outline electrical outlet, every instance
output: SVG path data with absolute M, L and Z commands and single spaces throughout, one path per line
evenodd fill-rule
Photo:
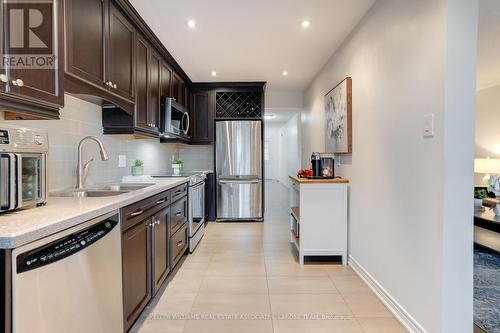
M 121 168 L 125 168 L 126 166 L 126 155 L 119 155 L 118 158 L 118 167 Z

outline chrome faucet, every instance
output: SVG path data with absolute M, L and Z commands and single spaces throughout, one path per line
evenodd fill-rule
M 103 145 L 102 141 L 95 137 L 91 136 L 87 136 L 82 139 L 79 143 L 78 148 L 77 174 L 77 180 L 76 189 L 82 189 L 84 185 L 84 182 L 87 176 L 90 163 L 94 161 L 93 158 L 88 161 L 82 165 L 82 153 L 83 143 L 88 140 L 93 140 L 99 145 L 101 158 L 102 161 L 106 161 L 110 159 L 107 152 Z

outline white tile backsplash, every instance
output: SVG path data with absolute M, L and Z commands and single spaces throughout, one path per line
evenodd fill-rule
M 21 126 L 41 129 L 49 132 L 49 157 L 48 161 L 49 173 L 49 191 L 52 192 L 74 186 L 76 182 L 76 173 L 77 147 L 79 141 L 85 136 L 92 135 L 102 140 L 111 158 L 105 162 L 100 161 L 98 146 L 93 142 L 87 142 L 84 146 L 84 162 L 93 157 L 95 161 L 91 166 L 86 184 L 92 184 L 106 182 L 118 181 L 125 175 L 130 175 L 130 167 L 135 159 L 140 159 L 144 161 L 145 174 L 153 174 L 170 172 L 172 156 L 176 156 L 180 153 L 178 144 L 162 144 L 156 139 L 136 139 L 128 135 L 102 135 L 102 114 L 101 107 L 69 95 L 65 95 L 65 106 L 61 111 L 61 120 L 29 120 L 17 121 L 3 120 L 3 115 L 0 111 L 0 121 L 12 124 L 17 124 Z M 207 157 L 204 148 L 188 147 L 189 152 L 186 161 L 195 160 L 196 165 L 204 165 L 200 158 L 191 158 L 191 156 L 201 155 Z M 118 155 L 126 155 L 127 166 L 123 168 L 118 168 Z M 197 149 L 201 152 L 196 154 Z
M 185 170 L 214 170 L 214 145 L 195 145 L 191 146 L 187 145 L 179 145 L 179 157 L 183 162 Z

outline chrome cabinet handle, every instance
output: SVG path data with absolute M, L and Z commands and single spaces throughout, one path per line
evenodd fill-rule
M 177 217 L 182 215 L 182 212 L 178 212 L 174 215 Z
M 113 84 L 113 88 L 115 88 L 116 90 L 117 86 L 116 84 L 115 84 Z
M 167 200 L 164 198 L 159 200 L 155 203 L 157 204 L 160 204 L 165 202 Z
M 15 86 L 19 86 L 20 87 L 24 86 L 24 84 L 23 80 L 19 79 L 15 79 L 17 80 L 12 80 L 12 84 Z
M 178 195 L 178 194 L 182 193 L 182 190 L 177 190 L 174 194 L 174 195 Z
M 138 210 L 137 211 L 130 214 L 132 216 L 137 216 L 142 214 L 143 213 L 145 212 L 141 209 L 140 209 Z
M 7 83 L 8 82 L 8 78 L 7 75 L 3 74 L 0 74 L 0 81 L 4 83 Z
M 177 242 L 177 247 L 179 247 L 183 245 L 183 241 L 181 240 Z

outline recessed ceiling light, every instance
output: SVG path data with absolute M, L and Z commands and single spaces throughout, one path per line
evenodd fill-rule
M 270 119 L 274 118 L 274 115 L 272 114 L 266 114 L 265 113 L 264 118 L 269 120 Z
M 212 78 L 213 77 L 217 76 L 217 72 L 216 71 L 212 71 L 211 74 Z
M 196 26 L 196 21 L 191 19 L 192 20 L 188 20 L 187 24 L 189 28 L 194 29 Z
M 283 76 L 287 76 L 288 75 L 288 71 L 283 71 L 282 74 Z
M 309 20 L 303 20 L 301 23 L 302 28 L 306 29 L 309 28 L 309 27 L 311 23 Z

